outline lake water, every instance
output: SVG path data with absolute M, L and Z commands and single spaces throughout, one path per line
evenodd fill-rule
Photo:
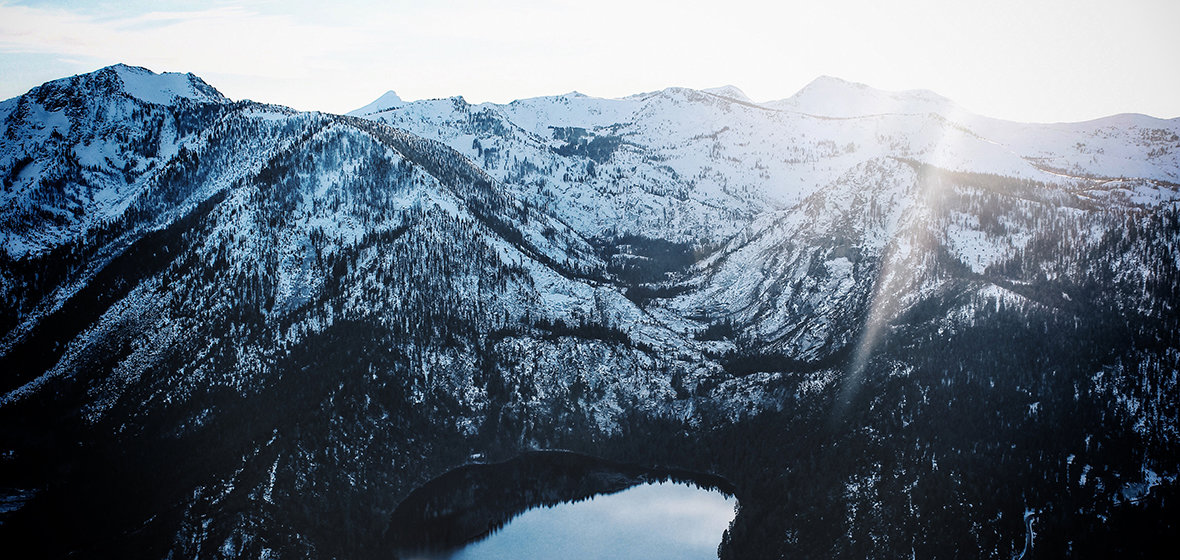
M 735 499 L 717 491 L 703 489 L 691 484 L 671 482 L 644 483 L 613 494 L 602 494 L 580 501 L 529 509 L 483 539 L 452 551 L 412 554 L 408 558 L 424 560 L 565 559 L 641 559 L 712 560 L 717 558 L 717 546 L 734 515 Z

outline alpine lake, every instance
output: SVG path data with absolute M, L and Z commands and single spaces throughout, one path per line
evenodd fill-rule
M 565 451 L 530 452 L 505 462 L 490 464 L 469 464 L 448 472 L 414 491 L 397 509 L 387 534 L 391 547 L 400 558 L 418 560 L 519 559 L 561 558 L 570 560 L 606 558 L 705 560 L 717 558 L 717 548 L 735 513 L 736 501 L 727 482 L 713 476 L 624 465 Z

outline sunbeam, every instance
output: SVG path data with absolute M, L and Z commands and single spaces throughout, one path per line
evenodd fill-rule
M 912 300 L 934 264 L 938 236 L 931 231 L 942 204 L 944 184 L 940 177 L 924 172 L 918 164 L 927 164 L 935 168 L 946 168 L 953 165 L 952 156 L 963 145 L 962 136 L 950 132 L 942 119 L 933 114 L 914 118 L 922 118 L 920 136 L 929 139 L 914 156 L 918 159 L 909 163 L 915 166 L 912 185 L 895 212 L 899 214 L 889 241 L 882 252 L 865 321 L 843 379 L 832 417 L 832 425 L 840 425 L 864 383 L 864 376 L 875 352 L 888 334 L 893 322 Z

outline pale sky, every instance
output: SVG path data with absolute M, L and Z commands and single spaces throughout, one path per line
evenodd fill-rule
M 387 1 L 144 1 L 0 0 L 0 100 L 19 95 L 42 82 L 122 62 L 158 71 L 194 72 L 229 97 L 278 103 L 305 110 L 348 112 L 393 89 L 405 100 L 462 95 L 471 102 L 508 100 L 576 91 L 611 98 L 673 86 L 704 88 L 733 84 L 759 102 L 788 97 L 819 75 L 830 75 L 888 90 L 930 89 L 976 113 L 1012 120 L 1046 122 L 1083 120 L 1133 111 L 1165 118 L 1180 117 L 1180 0 L 970 0 L 759 2 L 740 0 L 646 2 L 641 0 Z

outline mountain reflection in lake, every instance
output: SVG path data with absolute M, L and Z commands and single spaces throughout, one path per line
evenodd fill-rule
M 575 454 L 547 452 L 530 454 L 505 463 L 467 466 L 451 472 L 417 490 L 399 507 L 389 531 L 402 558 L 429 560 L 564 558 L 715 559 L 722 535 L 734 515 L 735 499 L 720 490 L 729 490 L 724 482 L 706 476 L 664 472 L 620 465 Z

